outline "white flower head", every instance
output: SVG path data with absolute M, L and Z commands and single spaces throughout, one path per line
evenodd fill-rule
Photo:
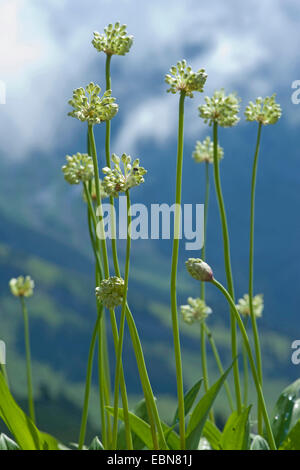
M 249 296 L 250 295 L 246 294 L 242 298 L 238 300 L 238 304 L 236 306 L 237 309 L 240 314 L 244 316 L 249 316 L 250 314 Z M 263 294 L 257 294 L 259 295 L 254 296 L 252 302 L 254 314 L 257 317 L 261 317 L 264 307 L 264 303 Z
M 30 276 L 20 276 L 17 278 L 12 278 L 9 283 L 10 288 L 13 295 L 17 297 L 29 297 L 33 295 L 33 292 L 35 285 L 34 281 L 32 280 Z
M 184 322 L 188 324 L 191 324 L 195 322 L 200 322 L 206 319 L 208 315 L 212 313 L 212 309 L 206 305 L 205 301 L 199 298 L 194 298 L 190 297 L 187 299 L 188 305 L 181 305 L 180 309 Z

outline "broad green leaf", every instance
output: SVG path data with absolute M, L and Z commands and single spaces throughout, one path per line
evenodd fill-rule
M 185 411 L 185 415 L 187 415 L 191 409 L 200 390 L 203 379 L 200 379 L 199 381 L 195 383 L 193 387 L 185 394 L 184 399 Z M 172 424 L 173 425 L 178 422 L 179 418 L 179 414 L 178 407 L 177 407 L 174 418 Z
M 89 450 L 104 450 L 104 448 L 101 442 L 97 436 L 95 436 L 95 437 L 92 441 L 88 449 Z
M 129 411 L 129 418 L 130 426 L 132 430 L 144 443 L 149 450 L 153 449 L 153 445 L 152 436 L 150 425 L 140 418 L 133 413 Z M 118 408 L 118 418 L 124 421 L 123 409 Z M 114 412 L 113 407 L 105 407 L 112 416 Z
M 0 450 L 20 450 L 19 446 L 11 439 L 9 437 L 2 433 L 1 435 L 0 433 Z
M 253 438 L 250 448 L 250 450 L 270 450 L 269 446 L 267 442 L 263 437 L 259 435 L 255 435 Z
M 280 450 L 300 450 L 300 420 L 299 420 L 296 425 L 292 428 L 283 442 L 280 448 Z
M 295 403 L 300 390 L 300 378 L 283 390 L 276 403 L 274 411 L 273 410 L 272 428 L 274 435 L 275 440 L 277 447 L 281 447 L 280 446 L 288 434 L 290 429 L 292 415 Z
M 197 449 L 204 426 L 211 408 L 232 367 L 233 363 L 218 380 L 205 394 L 200 400 L 194 409 L 191 416 L 187 429 L 187 449 Z
M 146 422 L 149 423 L 149 421 L 146 404 L 145 399 L 143 399 L 137 403 L 133 410 L 132 413 Z M 118 433 L 118 449 L 121 450 L 126 450 L 127 448 L 126 441 L 125 428 L 123 424 L 122 425 Z M 138 437 L 136 433 L 132 432 L 132 436 L 133 448 L 136 450 L 141 450 L 143 449 L 145 445 L 143 441 Z
M 227 421 L 221 437 L 220 446 L 222 450 L 247 450 L 249 447 L 249 416 L 251 405 L 240 414 L 240 416 L 237 412 L 233 412 Z
M 22 450 L 59 450 L 58 442 L 53 437 L 39 431 L 31 420 L 21 409 L 17 404 L 11 394 L 8 388 L 2 373 L 0 373 L 0 416 L 15 439 L 17 443 Z
M 209 442 L 213 450 L 219 450 L 220 448 L 220 442 L 222 434 L 215 424 L 208 420 L 205 423 L 202 434 Z

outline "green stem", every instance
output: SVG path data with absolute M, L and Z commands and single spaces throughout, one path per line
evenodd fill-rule
M 129 192 L 127 189 L 126 193 L 127 203 L 127 234 L 126 255 L 125 264 L 124 287 L 124 294 L 123 298 L 121 315 L 119 331 L 119 339 L 118 343 L 116 364 L 115 379 L 114 402 L 114 416 L 113 431 L 112 450 L 117 448 L 118 415 L 119 397 L 119 389 L 120 377 L 122 358 L 122 353 L 124 336 L 124 332 L 126 313 L 127 294 L 129 278 L 130 253 L 131 245 L 131 240 L 130 225 L 131 221 L 130 210 L 130 201 Z M 131 428 L 127 429 L 128 433 L 128 439 L 130 442 L 130 449 L 132 449 L 132 442 L 130 429 Z
M 176 369 L 177 390 L 178 400 L 179 426 L 181 449 L 185 450 L 185 417 L 184 396 L 183 379 L 181 354 L 180 339 L 178 322 L 177 299 L 177 292 L 176 288 L 179 245 L 179 240 L 181 212 L 181 195 L 182 177 L 183 155 L 183 141 L 184 119 L 184 107 L 185 93 L 181 91 L 179 105 L 178 137 L 177 158 L 176 192 L 175 202 L 174 233 L 172 256 L 170 293 L 171 297 L 172 329 L 173 333 L 174 346 Z
M 89 401 L 91 385 L 92 375 L 93 359 L 96 341 L 98 335 L 99 325 L 102 318 L 98 315 L 96 323 L 93 330 L 92 337 L 89 350 L 87 371 L 86 376 L 86 380 L 84 401 L 83 408 L 79 438 L 78 449 L 82 450 L 84 444 L 86 432 L 88 413 Z
M 254 229 L 255 207 L 255 194 L 257 170 L 259 153 L 262 124 L 260 121 L 258 127 L 257 138 L 254 159 L 252 175 L 251 194 L 250 226 L 250 239 L 249 262 L 249 307 L 254 339 L 256 359 L 259 379 L 261 386 L 263 385 L 263 380 L 262 363 L 260 342 L 256 319 L 253 307 L 253 287 L 254 243 Z M 258 403 L 258 433 L 262 435 L 262 411 Z
M 231 266 L 230 246 L 228 229 L 227 220 L 223 196 L 220 177 L 218 153 L 218 126 L 217 122 L 214 122 L 213 127 L 214 158 L 214 173 L 215 185 L 219 208 L 222 227 L 224 250 L 224 259 L 228 290 L 232 298 L 234 299 L 234 289 Z M 233 367 L 237 410 L 240 414 L 242 410 L 241 388 L 240 387 L 239 370 L 238 361 L 236 360 Z M 236 324 L 235 317 L 232 310 L 230 314 L 231 320 L 231 339 L 232 357 L 236 358 L 238 354 L 237 339 Z
M 235 317 L 242 335 L 246 350 L 248 355 L 249 361 L 250 366 L 256 389 L 264 420 L 269 444 L 271 450 L 276 450 L 276 446 L 266 406 L 256 367 L 249 340 L 244 324 L 236 308 L 235 303 L 229 292 L 225 288 L 224 286 L 215 279 L 214 278 L 211 282 L 220 290 L 227 300 Z
M 207 161 L 205 164 L 205 192 L 204 215 L 204 238 L 201 256 L 204 261 L 206 256 L 206 243 L 207 221 L 208 214 L 209 192 L 209 188 L 210 184 L 209 179 L 209 164 Z M 207 364 L 206 347 L 206 339 L 205 324 L 203 320 L 200 327 L 201 349 L 201 354 L 202 370 L 204 382 L 205 391 L 208 391 L 209 387 L 209 381 Z M 201 298 L 205 303 L 205 282 L 201 282 Z M 214 421 L 213 410 L 210 410 L 210 417 L 213 422 Z
M 247 352 L 245 348 L 245 347 L 244 343 L 242 347 L 243 355 L 243 359 L 244 379 L 244 407 L 246 408 L 248 405 L 248 392 L 249 386 L 248 367 Z M 247 332 L 247 329 L 248 317 L 245 322 L 245 328 Z
M 99 173 L 97 153 L 92 125 L 88 125 L 88 132 L 94 169 L 95 186 L 96 190 L 97 212 L 99 220 L 99 226 L 101 250 L 103 260 L 104 274 L 105 278 L 108 279 L 110 275 L 106 243 L 103 220 L 103 213 L 99 180 Z M 120 384 L 124 415 L 124 424 L 127 429 L 126 435 L 128 436 L 130 432 L 129 420 L 128 401 L 126 387 L 123 370 L 123 365 L 121 365 L 121 371 Z M 110 316 L 115 348 L 115 353 L 117 356 L 118 336 L 118 330 L 114 311 L 110 309 Z M 131 443 L 127 440 L 127 446 L 130 447 Z M 96 228 L 96 235 L 99 236 Z
M 29 414 L 31 419 L 35 424 L 35 412 L 34 407 L 33 390 L 32 381 L 31 360 L 30 343 L 29 322 L 28 313 L 24 298 L 23 296 L 20 297 L 24 323 L 24 334 L 25 338 L 26 358 L 27 377 L 28 397 Z
M 111 239 L 112 251 L 114 266 L 118 266 L 117 242 L 116 241 L 116 226 L 114 204 L 114 197 L 110 196 L 110 211 L 111 233 Z M 105 148 L 106 162 L 107 167 L 111 168 L 110 140 L 111 130 L 111 122 L 109 119 L 106 123 Z M 106 65 L 105 69 L 106 83 L 106 90 L 111 90 L 111 75 L 110 73 L 111 55 L 107 53 L 106 58 Z M 115 269 L 116 273 L 116 276 L 120 277 L 120 271 Z
M 105 406 L 109 404 L 109 392 L 106 378 L 104 375 L 104 364 L 102 351 L 103 347 L 102 343 L 103 315 L 103 307 L 97 303 L 97 315 L 100 316 L 100 320 L 98 324 L 98 332 L 99 336 L 98 345 L 98 362 L 99 388 L 99 398 L 101 422 L 102 441 L 105 448 L 107 447 L 109 440 L 110 417 L 107 412 L 107 425 L 106 427 Z M 98 257 L 99 249 L 99 240 L 94 235 L 97 223 L 90 191 L 87 183 L 83 183 L 83 187 L 88 207 L 88 223 L 90 238 L 96 261 L 95 274 L 95 281 L 98 286 L 103 278 L 101 261 Z M 88 411 L 90 391 L 90 387 L 92 368 L 88 366 L 87 376 L 86 380 L 85 399 L 86 412 L 83 412 L 81 428 L 81 444 L 83 445 L 85 437 L 88 415 Z M 95 341 L 92 342 L 93 346 L 90 354 L 93 359 L 95 345 Z
M 205 328 L 206 334 L 210 343 L 212 350 L 220 375 L 224 375 L 224 370 L 220 357 L 216 344 L 213 337 L 212 333 L 205 323 Z M 233 400 L 231 394 L 230 388 L 228 384 L 227 379 L 224 384 L 225 389 L 227 396 L 229 406 L 232 412 L 234 411 L 234 405 Z

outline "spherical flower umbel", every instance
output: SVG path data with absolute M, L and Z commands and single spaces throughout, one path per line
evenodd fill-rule
M 165 78 L 165 82 L 170 85 L 170 88 L 166 91 L 174 94 L 179 91 L 180 92 L 185 92 L 186 95 L 193 98 L 193 92 L 197 91 L 199 92 L 203 92 L 203 88 L 207 78 L 207 75 L 204 69 L 201 69 L 196 72 L 193 72 L 190 66 L 187 66 L 186 61 L 182 60 L 181 62 L 179 61 L 176 66 L 172 66 L 170 70 L 170 74 L 166 74 Z
M 94 32 L 94 37 L 92 41 L 93 46 L 100 52 L 102 51 L 108 55 L 124 55 L 129 52 L 133 42 L 133 36 L 129 35 L 126 30 L 127 25 L 121 25 L 117 21 L 114 26 L 110 24 L 104 29 L 104 33 Z
M 222 90 L 215 91 L 211 98 L 205 96 L 205 104 L 198 107 L 199 113 L 201 118 L 203 118 L 205 123 L 209 123 L 209 125 L 216 123 L 223 127 L 231 127 L 237 124 L 239 120 L 238 116 L 240 99 L 233 93 L 226 95 L 224 89 L 220 89 Z
M 189 274 L 195 279 L 199 281 L 205 282 L 209 282 L 212 281 L 213 277 L 213 272 L 210 266 L 202 260 L 199 258 L 189 258 L 186 262 L 186 268 Z
M 12 278 L 9 283 L 10 288 L 13 295 L 17 297 L 29 297 L 33 295 L 33 290 L 35 285 L 33 280 L 32 280 L 30 276 L 20 276 L 17 278 Z
M 75 109 L 67 114 L 76 118 L 83 122 L 86 121 L 90 125 L 98 124 L 104 121 L 110 120 L 115 116 L 118 111 L 118 106 L 115 102 L 115 98 L 111 96 L 111 90 L 106 90 L 101 99 L 99 95 L 101 91 L 100 86 L 96 85 L 92 82 L 84 88 L 78 88 L 73 91 L 73 98 L 68 103 Z
M 65 180 L 71 184 L 78 184 L 81 182 L 86 182 L 92 179 L 94 175 L 94 170 L 92 157 L 87 154 L 78 153 L 71 156 L 68 155 L 66 156 L 67 164 L 62 167 L 62 172 L 63 170 Z
M 264 125 L 274 124 L 278 121 L 281 116 L 282 112 L 280 105 L 275 101 L 276 94 L 274 94 L 270 97 L 263 98 L 258 96 L 254 104 L 251 100 L 245 110 L 245 116 L 247 121 L 256 121 Z
M 135 159 L 131 164 L 131 157 L 124 153 L 120 159 L 117 155 L 113 154 L 112 156 L 112 160 L 114 164 L 114 168 L 104 167 L 102 170 L 105 175 L 103 182 L 103 187 L 106 193 L 111 196 L 118 197 L 119 192 L 125 192 L 135 186 L 137 186 L 144 182 L 144 176 L 147 172 L 144 168 L 139 166 L 139 159 Z M 124 174 L 121 168 L 120 162 L 122 162 L 124 170 Z
M 196 144 L 195 149 L 192 155 L 196 163 L 203 163 L 201 162 L 213 163 L 214 161 L 214 148 L 213 143 L 210 138 L 209 136 L 205 138 L 203 142 L 197 141 Z M 224 157 L 224 152 L 222 147 L 218 145 L 217 152 L 218 159 L 220 160 Z
M 96 287 L 95 293 L 99 301 L 103 303 L 104 306 L 109 309 L 113 309 L 122 304 L 123 299 L 124 295 L 124 280 L 119 277 L 114 276 L 107 279 L 102 280 L 99 287 Z
M 182 305 L 180 308 L 184 323 L 191 324 L 195 322 L 200 322 L 206 319 L 208 315 L 212 313 L 212 309 L 206 305 L 205 301 L 199 298 L 194 298 L 190 297 L 187 299 L 188 305 Z
M 261 317 L 263 312 L 264 306 L 263 294 L 257 294 L 259 295 L 254 296 L 252 302 L 254 315 L 257 317 Z M 242 298 L 238 300 L 238 304 L 236 306 L 237 309 L 240 314 L 244 316 L 249 316 L 250 314 L 249 296 L 250 295 L 246 294 Z

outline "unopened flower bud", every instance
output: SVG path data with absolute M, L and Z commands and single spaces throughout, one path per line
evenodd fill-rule
M 270 97 L 262 98 L 258 97 L 254 103 L 250 101 L 245 111 L 245 116 L 247 121 L 256 121 L 262 123 L 263 125 L 274 124 L 278 121 L 282 113 L 280 105 L 275 101 L 275 93 Z
M 254 295 L 252 302 L 254 315 L 257 317 L 261 317 L 263 312 L 264 306 L 263 294 L 259 294 L 255 296 Z M 236 306 L 237 309 L 240 314 L 244 316 L 250 316 L 250 311 L 249 296 L 250 295 L 246 294 L 242 298 L 238 300 L 238 304 Z
M 189 258 L 186 262 L 186 268 L 190 275 L 195 279 L 204 282 L 208 282 L 212 281 L 213 277 L 213 272 L 210 266 L 202 260 L 198 258 Z
M 119 277 L 114 276 L 107 279 L 102 280 L 99 287 L 96 287 L 95 293 L 100 302 L 102 302 L 105 307 L 109 309 L 113 309 L 122 304 L 123 299 L 124 295 L 124 280 Z
M 98 124 L 104 121 L 110 120 L 115 116 L 118 111 L 118 106 L 115 102 L 115 98 L 111 96 L 111 90 L 106 90 L 101 99 L 99 95 L 101 91 L 100 87 L 92 82 L 84 88 L 79 88 L 73 91 L 73 97 L 68 103 L 75 109 L 67 114 L 84 122 L 85 120 L 90 125 Z
M 35 285 L 33 280 L 32 280 L 30 276 L 26 276 L 24 279 L 24 276 L 20 276 L 17 278 L 12 278 L 9 283 L 10 288 L 13 295 L 17 297 L 29 297 L 33 295 L 33 290 Z
M 198 107 L 199 113 L 201 118 L 203 118 L 205 123 L 209 123 L 209 125 L 216 123 L 223 127 L 231 127 L 237 124 L 239 120 L 238 116 L 240 99 L 233 93 L 226 96 L 224 89 L 215 92 L 211 98 L 205 96 L 205 104 Z
M 62 172 L 63 170 L 65 180 L 71 184 L 78 184 L 81 182 L 86 182 L 92 179 L 94 175 L 94 170 L 92 157 L 86 154 L 78 153 L 72 156 L 66 155 L 67 164 L 62 167 Z
M 187 66 L 186 61 L 182 60 L 177 63 L 177 66 L 172 66 L 169 74 L 166 74 L 165 78 L 165 82 L 170 85 L 170 88 L 166 91 L 174 94 L 179 91 L 180 92 L 185 92 L 186 95 L 193 98 L 193 91 L 203 92 L 203 88 L 207 78 L 207 75 L 204 69 L 201 69 L 196 72 L 193 72 L 190 66 Z
M 195 149 L 192 155 L 196 163 L 200 163 L 204 162 L 213 163 L 214 161 L 214 147 L 213 143 L 210 138 L 211 137 L 206 137 L 204 141 L 203 142 L 197 141 L 196 144 Z M 222 147 L 218 145 L 217 150 L 217 155 L 219 160 L 223 159 L 224 152 Z
M 126 30 L 126 25 L 121 25 L 117 21 L 114 26 L 110 24 L 104 29 L 104 33 L 94 32 L 94 37 L 92 41 L 93 46 L 100 52 L 102 51 L 109 55 L 124 55 L 129 52 L 133 42 L 133 36 L 129 35 Z
M 200 322 L 206 319 L 208 315 L 212 313 L 212 309 L 206 305 L 205 301 L 199 298 L 194 298 L 190 297 L 187 299 L 188 303 L 187 305 L 181 305 L 180 309 L 184 322 L 188 324 L 191 324 L 195 322 Z

